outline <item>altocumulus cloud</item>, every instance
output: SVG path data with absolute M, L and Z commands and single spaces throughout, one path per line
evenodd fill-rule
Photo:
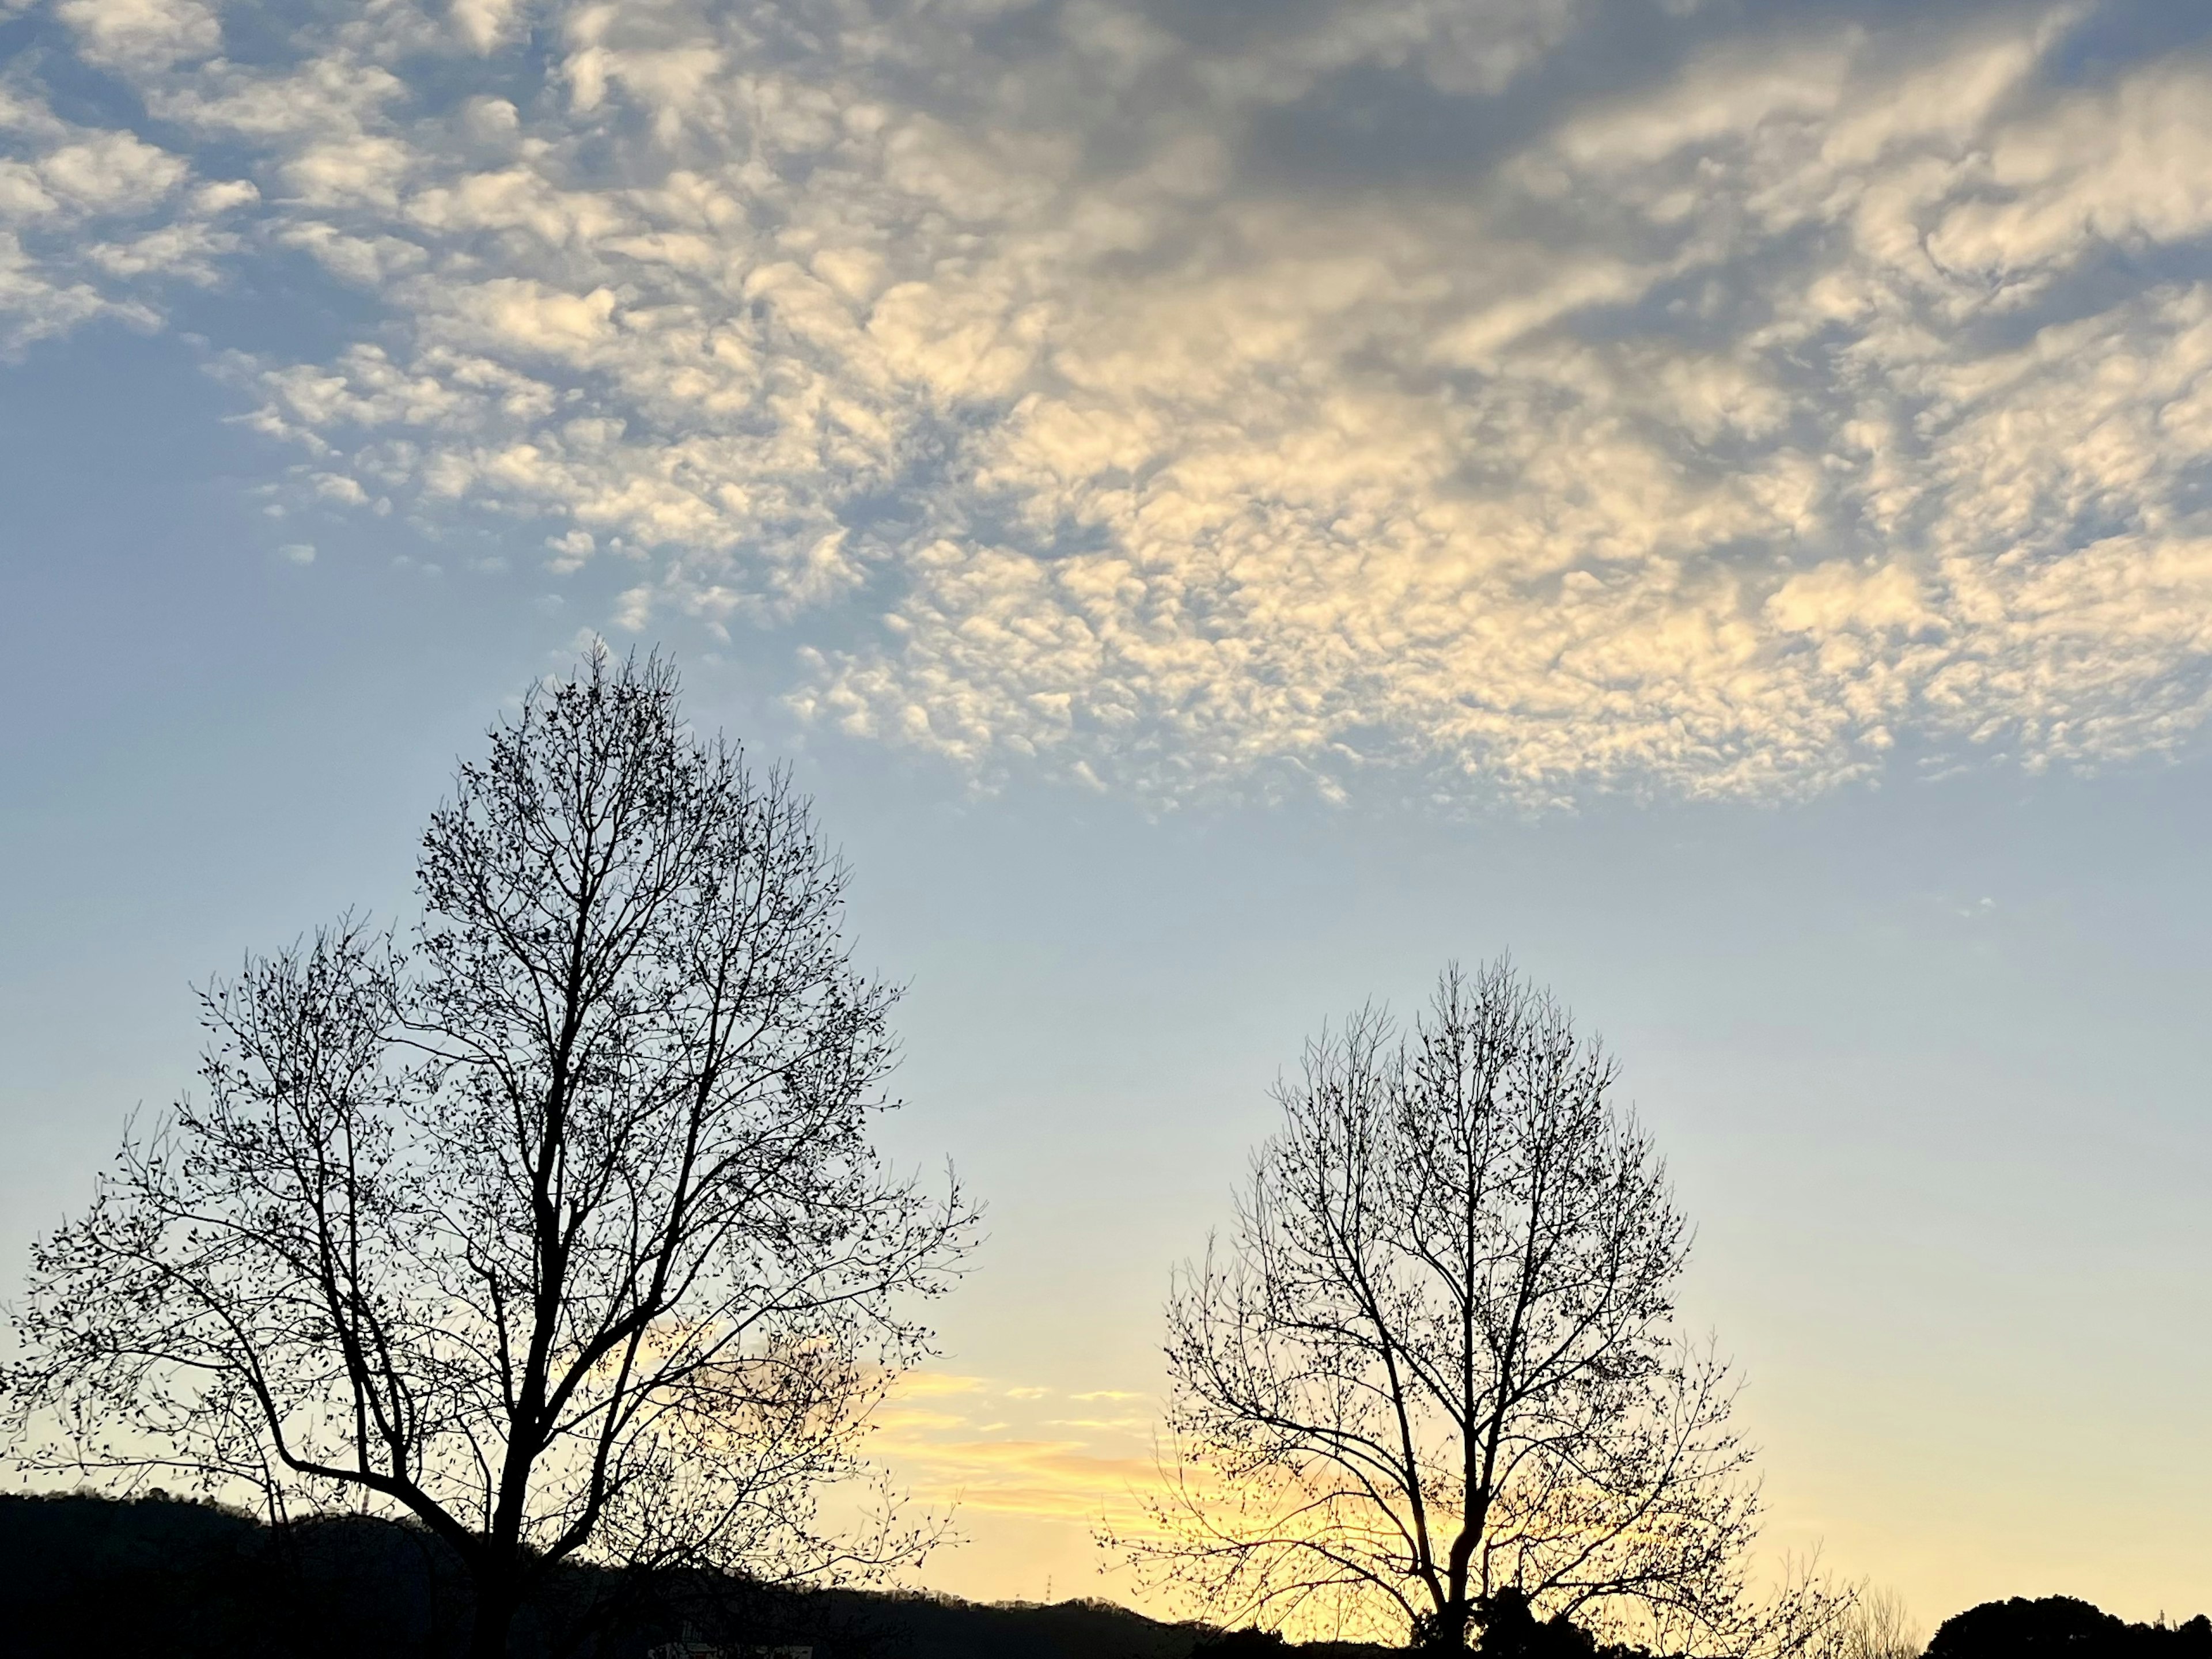
M 370 323 L 319 361 L 251 360 L 254 420 L 297 447 L 299 485 L 337 503 L 536 518 L 553 568 L 627 560 L 623 624 L 789 625 L 806 640 L 791 696 L 810 719 L 946 755 L 982 777 L 1028 766 L 1158 794 L 1307 782 L 1333 794 L 1383 769 L 1450 790 L 1549 801 L 1597 787 L 1701 793 L 1800 793 L 1871 771 L 1901 738 L 1927 756 L 2090 764 L 2179 744 L 2212 708 L 2212 58 L 2146 12 L 2083 5 L 1851 6 L 1645 0 L 812 0 L 221 7 L 207 0 L 0 0 L 38 41 L 0 84 L 0 314 L 15 344 L 109 313 L 154 326 L 170 285 L 303 255 L 361 293 Z M 94 76 L 132 116 L 96 124 L 55 90 Z

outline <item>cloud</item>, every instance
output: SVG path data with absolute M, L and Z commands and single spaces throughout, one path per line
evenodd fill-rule
M 258 194 L 246 181 L 216 181 L 188 189 L 193 171 L 186 159 L 128 131 L 87 125 L 56 115 L 48 100 L 20 73 L 0 76 L 0 357 L 16 356 L 33 341 L 63 335 L 94 319 L 113 319 L 143 329 L 157 326 L 159 289 L 179 281 L 204 286 L 217 281 L 219 264 L 240 246 L 234 219 Z
M 983 1391 L 989 1387 L 988 1379 L 919 1369 L 903 1373 L 898 1378 L 893 1392 L 895 1398 L 900 1400 L 939 1398 L 949 1395 L 969 1395 Z
M 956 1500 L 963 1509 L 1095 1523 L 1104 1512 L 1128 1508 L 1131 1493 L 1158 1483 L 1158 1468 L 1148 1458 L 1099 1456 L 1085 1449 L 1082 1441 L 989 1439 L 884 1447 L 901 1474 L 924 1499 Z
M 79 51 L 88 63 L 103 67 L 145 70 L 164 70 L 183 58 L 204 58 L 221 45 L 221 27 L 214 11 L 198 0 L 59 0 L 54 12 L 76 36 Z
M 1000 1386 L 986 1380 L 923 1371 L 907 1374 L 877 1414 L 870 1455 L 892 1468 L 900 1481 L 927 1502 L 958 1504 L 962 1509 L 1091 1525 L 1107 1511 L 1130 1509 L 1131 1494 L 1158 1481 L 1158 1468 L 1152 1453 L 1149 1419 L 1069 1422 L 1036 1417 L 1031 1407 L 1054 1390 L 1035 1385 Z M 1107 1391 L 1076 1398 L 1133 1399 L 1138 1395 Z
M 112 310 L 150 321 L 159 283 L 289 249 L 374 301 L 379 318 L 326 358 L 260 363 L 255 421 L 302 450 L 301 488 L 329 501 L 530 519 L 556 575 L 611 556 L 638 562 L 609 623 L 630 631 L 780 624 L 805 641 L 791 700 L 805 719 L 944 756 L 983 779 L 1030 769 L 1147 792 L 1405 787 L 1552 802 L 1592 788 L 1796 794 L 1876 772 L 1893 747 L 2093 765 L 2189 743 L 2207 714 L 2212 59 L 2196 51 L 2079 71 L 2097 9 L 1962 5 L 1840 27 L 1815 8 L 1711 9 L 1545 0 L 1319 0 L 1299 7 L 1147 0 L 963 0 L 919 18 L 906 0 L 390 8 L 303 22 L 284 52 L 224 58 L 219 16 L 185 0 L 69 0 L 59 13 L 86 61 L 125 80 L 160 126 L 101 133 L 60 123 L 22 87 L 1 196 L 0 296 L 21 340 Z M 201 149 L 250 177 L 198 186 Z

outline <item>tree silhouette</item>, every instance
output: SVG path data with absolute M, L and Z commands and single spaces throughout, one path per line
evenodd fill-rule
M 355 1502 L 412 1515 L 457 1554 L 473 1587 L 477 1659 L 503 1654 L 513 1614 L 546 1572 L 568 1559 L 734 1569 L 773 1580 L 875 1571 L 925 1548 L 928 1534 L 884 1512 L 860 1529 L 821 1525 L 817 1489 L 856 1474 L 867 1407 L 929 1342 L 904 1302 L 942 1291 L 971 1239 L 974 1215 L 954 1186 L 935 1196 L 885 1170 L 867 1139 L 892 1055 L 889 991 L 853 970 L 839 931 L 846 878 L 784 771 L 752 774 L 739 750 L 685 729 L 672 670 L 595 652 L 568 680 L 533 693 L 430 819 L 416 866 L 423 918 L 409 946 L 349 919 L 206 990 L 204 1089 L 143 1134 L 133 1128 L 87 1213 L 37 1246 L 16 1362 L 0 1380 L 19 1462 L 140 1478 L 181 1468 L 212 1488 L 248 1482 L 279 1510 Z
M 1724 1364 L 1676 1340 L 1673 1297 L 1688 1237 L 1647 1134 L 1612 1101 L 1616 1067 L 1559 1005 L 1501 963 L 1470 978 L 1449 969 L 1409 1041 L 1371 1010 L 1309 1047 L 1300 1079 L 1278 1088 L 1283 1125 L 1256 1157 L 1230 1240 L 1180 1275 L 1167 1312 L 1173 1466 L 1146 1527 L 1109 1535 L 1152 1583 L 1201 1598 L 1222 1617 L 1328 1617 L 1345 1630 L 1395 1626 L 1425 1649 L 1462 1650 L 1490 1615 L 1483 1650 L 1537 1644 L 1538 1615 L 1680 1653 L 1776 1651 L 1803 1644 L 1834 1611 L 1809 1583 L 1761 1607 L 1747 1594 L 1744 1560 L 1759 1519 L 1748 1450 L 1728 1428 L 1735 1388 Z
M 1980 1604 L 1944 1621 L 1926 1649 L 1927 1659 L 2212 1659 L 2212 1620 L 2201 1613 L 2178 1626 L 2169 1626 L 2162 1616 L 2156 1625 L 2131 1624 L 2077 1598 L 2053 1595 L 2032 1600 L 2020 1597 Z

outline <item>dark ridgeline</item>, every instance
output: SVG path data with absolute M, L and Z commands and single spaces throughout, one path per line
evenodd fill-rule
M 468 1583 L 447 1552 L 420 1528 L 359 1516 L 324 1516 L 273 1528 L 239 1511 L 156 1495 L 134 1500 L 60 1494 L 0 1497 L 0 1646 L 14 1659 L 77 1659 L 85 1654 L 215 1659 L 448 1659 L 466 1651 Z M 986 1606 L 927 1595 L 761 1589 L 718 1574 L 692 1573 L 644 1583 L 582 1565 L 555 1573 L 544 1601 L 525 1609 L 514 1632 L 513 1659 L 640 1659 L 690 1633 L 711 1648 L 763 1659 L 775 1649 L 810 1648 L 812 1659 L 1379 1659 L 1389 1650 L 1347 1644 L 1291 1644 L 1265 1632 L 1163 1623 L 1101 1601 Z M 2058 1597 L 1986 1603 L 1945 1621 L 1925 1659 L 2212 1659 L 2212 1622 L 2201 1614 L 2179 1626 L 2130 1624 L 2076 1599 Z M 1477 1651 L 1496 1659 L 1644 1659 L 1629 1650 L 1605 1647 L 1565 1620 L 1539 1620 L 1510 1592 L 1490 1600 Z
M 468 1581 L 448 1551 L 419 1527 L 356 1516 L 325 1516 L 273 1528 L 239 1511 L 156 1495 L 134 1500 L 78 1494 L 0 1497 L 0 1644 L 10 1659 L 80 1659 L 82 1655 L 200 1659 L 449 1659 L 466 1652 L 470 1623 Z M 988 1606 L 917 1594 L 763 1589 L 718 1574 L 691 1572 L 643 1582 L 586 1565 L 566 1565 L 550 1576 L 541 1600 L 522 1609 L 512 1632 L 511 1659 L 639 1659 L 688 1635 L 731 1653 L 802 1646 L 823 1659 L 1224 1659 L 1289 1651 L 1279 1640 L 1159 1621 L 1100 1601 Z M 1382 1649 L 1311 1644 L 1295 1650 L 1310 1659 L 1378 1659 Z
M 360 1516 L 320 1516 L 274 1530 L 241 1512 L 155 1494 L 133 1501 L 81 1494 L 0 1497 L 0 1618 L 10 1654 L 44 1655 L 276 1656 L 318 1650 L 337 1658 L 447 1651 L 467 1599 L 448 1556 L 420 1531 Z

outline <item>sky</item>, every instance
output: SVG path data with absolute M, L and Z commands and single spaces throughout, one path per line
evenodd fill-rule
M 1613 1047 L 1698 1234 L 1684 1311 L 1741 1361 L 1771 1510 L 1770 1543 L 1899 1590 L 1926 1625 L 1986 1597 L 2069 1592 L 2137 1619 L 2212 1608 L 2212 15 L 2197 5 L 1609 0 L 784 0 L 770 4 L 0 0 L 0 1267 L 19 1283 L 30 1238 L 85 1199 L 130 1110 L 173 1097 L 198 1050 L 189 987 L 353 905 L 404 915 L 419 825 L 490 719 L 595 635 L 672 654 L 696 719 L 791 762 L 852 864 L 858 957 L 905 985 L 896 1154 L 954 1160 L 990 1210 L 990 1241 L 940 1320 L 943 1354 L 884 1413 L 884 1456 L 969 1534 L 924 1580 L 985 1597 L 1109 1593 L 1089 1527 L 1149 1471 L 1167 1275 L 1216 1228 L 1302 1041 L 1370 997 L 1410 1012 L 1444 962 L 1512 954 Z

